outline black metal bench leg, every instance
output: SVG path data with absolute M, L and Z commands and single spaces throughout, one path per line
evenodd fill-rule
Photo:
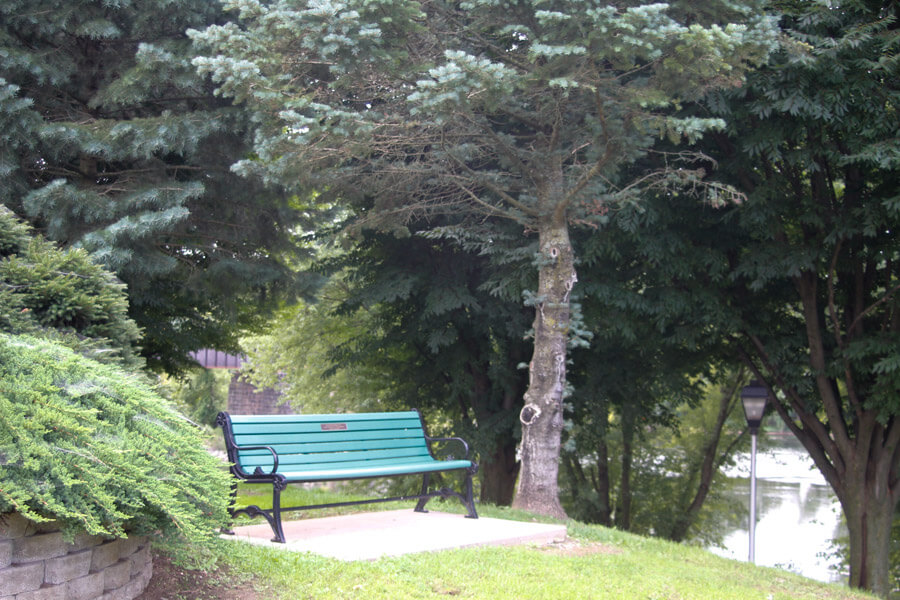
M 430 473 L 425 473 L 423 476 L 423 480 L 422 487 L 420 493 L 420 497 L 415 508 L 415 512 L 421 512 L 426 513 L 428 512 L 425 508 L 426 503 L 430 500 L 430 496 L 427 496 L 430 479 Z
M 237 486 L 237 481 L 233 479 L 231 486 L 230 495 L 230 499 L 228 507 L 228 511 L 233 520 L 234 517 L 234 507 L 236 506 Z M 224 527 L 220 530 L 222 534 L 234 535 L 234 530 L 230 527 Z
M 271 524 L 275 536 L 272 541 L 282 543 L 286 542 L 282 526 L 280 499 L 280 493 L 287 487 L 284 484 L 278 485 L 282 482 L 275 482 L 273 485 L 273 503 L 272 514 L 273 518 L 270 524 Z
M 465 501 L 468 512 L 467 518 L 472 518 L 477 519 L 478 517 L 475 507 L 473 493 L 473 483 L 472 479 L 473 473 L 467 469 L 466 476 L 466 497 Z

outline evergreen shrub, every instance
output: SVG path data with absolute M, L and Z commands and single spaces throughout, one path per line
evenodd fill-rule
M 154 391 L 143 376 L 129 373 L 116 365 L 97 362 L 53 341 L 0 332 L 0 514 L 16 511 L 33 521 L 58 520 L 69 535 L 79 531 L 110 536 L 123 536 L 129 532 L 158 535 L 162 541 L 203 543 L 212 540 L 217 529 L 228 522 L 229 476 L 222 463 L 206 451 L 197 429 Z
M 0 331 L 16 334 L 27 334 L 53 338 L 82 353 L 88 354 L 102 362 L 114 362 L 130 368 L 137 368 L 144 364 L 138 353 L 140 329 L 128 315 L 128 298 L 124 285 L 115 276 L 93 261 L 85 250 L 75 248 L 61 249 L 34 232 L 7 209 L 0 205 Z

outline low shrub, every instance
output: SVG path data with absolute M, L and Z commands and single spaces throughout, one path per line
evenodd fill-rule
M 92 534 L 122 536 L 129 532 L 159 535 L 163 541 L 204 543 L 212 539 L 217 529 L 228 522 L 229 477 L 221 462 L 206 452 L 197 429 L 156 393 L 143 376 L 126 372 L 116 365 L 99 363 L 53 341 L 0 333 L 0 514 L 15 511 L 34 521 L 59 520 L 67 532 L 85 531 Z

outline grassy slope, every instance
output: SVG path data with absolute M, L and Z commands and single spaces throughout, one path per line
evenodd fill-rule
M 258 575 L 258 583 L 266 588 L 259 597 L 287 599 L 314 598 L 408 599 L 449 597 L 521 600 L 526 599 L 692 599 L 825 600 L 874 598 L 838 585 L 822 584 L 781 570 L 757 567 L 742 562 L 724 559 L 701 549 L 633 535 L 606 528 L 568 522 L 570 541 L 562 547 L 500 547 L 456 550 L 382 559 L 370 562 L 346 562 L 318 556 L 257 547 L 233 541 L 223 541 L 222 549 L 235 575 Z M 490 517 L 531 520 L 531 516 L 506 509 L 482 506 L 479 514 Z M 433 508 L 461 513 L 455 502 L 447 502 Z M 400 508 L 394 503 L 366 506 L 363 510 Z M 302 502 L 323 500 L 294 497 L 287 501 Z M 335 513 L 315 510 L 309 517 Z M 250 499 L 243 493 L 241 503 Z M 263 504 L 261 497 L 251 500 Z

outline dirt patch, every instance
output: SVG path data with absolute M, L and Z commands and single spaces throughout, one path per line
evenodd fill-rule
M 154 552 L 153 561 L 153 576 L 145 591 L 135 600 L 261 600 L 272 597 L 263 590 L 259 590 L 253 581 L 237 580 L 231 577 L 227 567 L 220 568 L 213 572 L 189 570 L 172 563 L 166 556 Z
M 598 542 L 582 542 L 571 538 L 567 538 L 561 542 L 555 542 L 540 547 L 541 552 L 558 556 L 570 556 L 574 557 L 585 556 L 596 554 L 618 554 L 622 552 L 619 548 Z

